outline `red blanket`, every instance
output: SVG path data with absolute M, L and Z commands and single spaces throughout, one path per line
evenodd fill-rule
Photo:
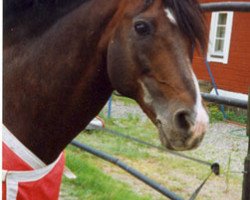
M 65 162 L 63 153 L 59 156 L 57 160 L 49 165 L 46 165 L 37 157 L 16 139 L 7 129 L 8 128 L 3 127 L 3 164 L 2 179 L 3 183 L 2 188 L 3 194 L 2 199 L 5 200 L 57 200 L 59 196 L 60 188 L 61 181 Z

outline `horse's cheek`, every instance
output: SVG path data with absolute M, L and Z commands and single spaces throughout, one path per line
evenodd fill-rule
M 126 52 L 126 47 L 119 42 L 119 40 L 112 40 L 109 45 L 108 48 L 108 53 L 107 58 L 108 56 L 107 63 L 107 69 L 110 81 L 114 89 L 121 93 L 122 94 L 129 97 L 132 97 L 134 92 L 133 85 L 133 74 L 131 69 L 133 65 L 133 63 Z

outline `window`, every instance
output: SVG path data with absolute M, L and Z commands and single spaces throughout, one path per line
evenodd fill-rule
M 213 12 L 212 15 L 210 30 L 208 53 L 207 57 L 208 61 L 220 62 L 224 63 L 228 63 L 229 52 L 231 36 L 232 28 L 233 16 L 233 12 Z

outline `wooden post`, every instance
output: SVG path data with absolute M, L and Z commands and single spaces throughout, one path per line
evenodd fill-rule
M 245 159 L 244 170 L 243 184 L 242 195 L 242 200 L 250 200 L 250 90 L 249 88 L 248 105 L 248 119 L 247 130 L 247 134 L 249 139 L 248 146 L 248 151 L 247 155 Z

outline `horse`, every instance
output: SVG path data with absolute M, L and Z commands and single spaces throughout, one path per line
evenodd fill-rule
M 76 137 L 101 110 L 114 90 L 125 96 L 135 100 L 159 130 L 159 138 L 165 147 L 172 150 L 187 150 L 195 148 L 200 144 L 208 126 L 208 116 L 200 95 L 197 79 L 192 69 L 191 58 L 194 45 L 202 53 L 206 48 L 206 37 L 203 18 L 198 2 L 193 0 L 76 0 L 4 0 L 3 12 L 4 16 L 3 27 L 3 123 L 17 139 L 46 164 L 52 163 L 72 140 Z

